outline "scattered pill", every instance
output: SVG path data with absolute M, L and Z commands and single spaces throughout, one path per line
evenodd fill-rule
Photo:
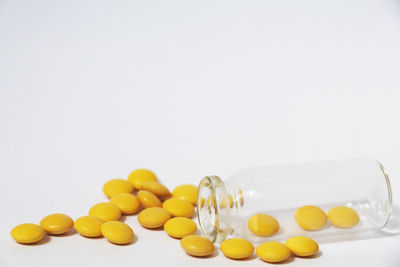
M 72 228 L 74 223 L 72 219 L 68 216 L 64 214 L 56 213 L 57 214 L 52 214 L 45 217 L 41 220 L 40 225 L 47 233 L 56 235 L 58 234 L 62 234 L 67 232 Z
M 140 212 L 138 216 L 138 221 L 143 227 L 148 228 L 157 228 L 163 226 L 167 220 L 168 221 L 171 217 L 171 215 L 166 209 L 158 207 L 150 207 L 152 208 L 147 208 Z
M 113 196 L 110 198 L 110 202 L 114 204 L 120 209 L 123 214 L 133 214 L 138 211 L 140 207 L 140 203 L 138 199 L 135 195 L 128 193 L 122 193 Z
M 145 208 L 154 207 L 161 207 L 162 205 L 162 204 L 158 197 L 152 193 L 148 191 L 144 190 L 140 190 L 137 194 L 137 196 L 140 202 Z
M 232 238 L 223 241 L 220 246 L 220 248 L 224 255 L 229 258 L 234 259 L 242 259 L 247 258 L 253 254 L 254 250 L 254 248 L 252 244 L 248 240 L 240 238 Z
M 303 257 L 315 255 L 318 252 L 319 248 L 318 244 L 312 239 L 304 236 L 297 236 L 295 237 L 289 238 L 285 243 L 286 246 L 291 250 L 294 255 Z
M 302 207 L 298 208 L 295 214 L 295 219 L 299 226 L 306 230 L 319 230 L 323 228 L 326 224 L 327 222 L 327 216 L 324 211 L 320 208 L 316 206 L 307 205 Z
M 201 257 L 209 256 L 213 253 L 215 248 L 212 242 L 208 239 L 204 237 L 196 235 L 191 235 L 189 236 L 183 237 L 180 242 L 181 246 L 186 252 L 188 254 L 192 256 Z
M 46 233 L 44 229 L 40 226 L 35 224 L 29 223 L 25 223 L 19 225 L 12 229 L 11 234 L 12 238 L 19 243 L 25 244 L 29 244 L 36 243 L 42 240 L 46 235 Z
M 87 237 L 97 237 L 102 235 L 101 231 L 101 227 L 103 223 L 104 222 L 100 219 L 96 217 L 92 216 L 85 216 L 78 218 L 74 223 L 74 227 L 77 232 L 81 235 Z
M 133 185 L 136 190 L 138 190 L 142 189 L 141 186 L 142 182 L 147 181 L 157 181 L 157 178 L 155 174 L 151 171 L 147 169 L 136 169 L 130 173 L 128 177 L 128 181 Z
M 177 238 L 181 238 L 194 234 L 197 230 L 197 226 L 192 220 L 185 217 L 176 217 L 168 220 L 164 225 L 164 230 L 172 237 Z
M 350 228 L 358 224 L 359 222 L 359 216 L 355 210 L 351 208 L 344 206 L 338 206 L 331 208 L 328 212 L 328 218 L 331 223 L 337 227 L 344 228 Z
M 272 216 L 265 214 L 254 214 L 248 221 L 248 227 L 254 235 L 265 237 L 270 236 L 276 233 L 279 229 L 279 224 L 277 220 Z
M 104 184 L 103 189 L 104 194 L 109 198 L 115 195 L 122 193 L 129 193 L 133 192 L 134 189 L 132 184 L 128 181 L 123 179 L 112 179 Z
M 173 197 L 178 198 L 180 198 L 189 201 L 192 205 L 196 205 L 197 201 L 198 188 L 196 186 L 188 184 L 184 184 L 184 185 L 177 186 L 173 191 L 172 193 Z
M 101 232 L 106 239 L 112 243 L 117 244 L 126 244 L 130 243 L 133 239 L 134 237 L 134 233 L 132 229 L 126 224 L 122 222 L 118 221 L 110 221 L 103 223 L 101 227 Z
M 169 199 L 168 199 L 162 204 L 163 208 L 167 210 L 175 217 L 188 217 L 188 218 L 192 216 L 194 212 L 194 208 L 192 204 L 188 201 L 180 198 L 176 198 L 174 197 Z
M 289 248 L 285 245 L 279 242 L 273 241 L 269 241 L 271 242 L 267 242 L 263 243 L 257 247 L 256 252 L 260 259 L 264 260 L 263 261 L 272 263 L 281 262 L 286 260 L 291 256 L 291 252 Z
M 143 183 L 142 181 L 141 189 L 148 191 L 154 194 L 158 197 L 165 197 L 171 194 L 167 187 L 156 181 L 144 181 Z
M 94 216 L 104 221 L 104 222 L 111 221 L 115 221 L 120 219 L 121 215 L 121 210 L 115 204 L 107 202 L 103 202 L 95 205 L 90 209 L 89 214 L 90 216 Z

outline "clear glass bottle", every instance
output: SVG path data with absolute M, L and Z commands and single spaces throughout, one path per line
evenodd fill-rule
M 284 241 L 289 237 L 297 235 L 305 235 L 315 239 L 319 242 L 326 242 L 364 238 L 368 232 L 384 229 L 391 216 L 392 208 L 392 198 L 390 181 L 382 165 L 378 161 L 371 159 L 356 159 L 352 160 L 256 167 L 236 172 L 225 181 L 216 176 L 208 176 L 203 178 L 199 185 L 197 208 L 197 214 L 202 234 L 218 244 L 228 237 L 243 237 L 256 244 L 270 240 Z M 300 207 L 306 205 L 317 205 L 326 212 L 334 206 L 348 206 L 357 211 L 360 217 L 360 222 L 352 228 L 346 229 L 338 228 L 328 223 L 323 229 L 316 231 L 305 231 L 296 222 L 294 218 L 295 211 Z M 257 213 L 265 213 L 273 216 L 279 221 L 280 229 L 276 234 L 270 237 L 257 237 L 248 228 L 248 218 Z

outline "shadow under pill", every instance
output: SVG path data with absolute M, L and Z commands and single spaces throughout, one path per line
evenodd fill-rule
M 66 237 L 71 236 L 77 234 L 77 231 L 73 228 L 71 228 L 68 232 L 61 234 L 53 234 L 50 236 L 57 237 Z
M 38 246 L 46 244 L 50 242 L 51 241 L 51 237 L 48 235 L 46 235 L 43 239 L 38 242 L 30 244 L 18 243 L 19 244 L 27 246 Z

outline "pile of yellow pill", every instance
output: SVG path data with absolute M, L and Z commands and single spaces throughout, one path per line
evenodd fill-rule
M 88 238 L 103 237 L 113 244 L 122 245 L 132 243 L 135 237 L 134 232 L 128 224 L 120 221 L 122 215 L 137 215 L 138 222 L 145 229 L 156 229 L 163 228 L 167 235 L 180 241 L 180 245 L 187 254 L 197 257 L 205 257 L 213 254 L 215 250 L 214 244 L 208 239 L 197 234 L 197 225 L 191 218 L 194 213 L 198 194 L 196 186 L 188 184 L 179 185 L 171 191 L 159 181 L 155 173 L 147 169 L 138 169 L 131 172 L 126 179 L 112 179 L 106 182 L 103 187 L 103 192 L 110 201 L 97 203 L 90 208 L 88 214 L 80 217 L 74 221 L 67 215 L 60 213 L 51 214 L 43 218 L 39 224 L 25 223 L 12 228 L 11 235 L 19 244 L 30 244 L 39 242 L 47 235 L 62 235 L 68 232 L 73 228 L 82 236 Z M 319 250 L 318 243 L 306 236 L 295 236 L 288 239 L 283 243 L 275 241 L 269 241 L 261 244 L 255 249 L 251 242 L 243 238 L 230 238 L 223 241 L 220 245 L 221 252 L 229 259 L 239 260 L 251 257 L 255 253 L 263 261 L 270 263 L 284 262 L 294 255 L 300 257 L 309 257 L 317 254 Z M 333 225 L 340 228 L 348 228 L 353 227 L 359 223 L 359 216 L 355 210 L 346 206 L 337 206 L 330 209 L 327 214 L 319 206 L 307 205 L 298 208 L 294 215 L 295 222 L 303 229 L 309 231 L 321 230 L 329 222 Z M 280 228 L 278 220 L 269 214 L 258 213 L 248 218 L 247 225 L 250 233 L 258 237 L 270 237 L 276 234 Z M 229 195 L 227 199 L 219 200 L 219 208 L 230 208 L 244 205 L 243 191 L 239 190 L 239 195 Z M 215 207 L 214 199 L 207 199 L 201 198 L 200 206 L 207 202 Z

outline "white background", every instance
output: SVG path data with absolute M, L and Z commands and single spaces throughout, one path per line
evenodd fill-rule
M 85 239 L 76 234 L 64 237 L 52 237 L 47 243 L 36 246 L 17 245 L 8 234 L 20 222 L 38 222 L 48 213 L 63 212 L 75 218 L 86 214 L 92 205 L 105 199 L 101 190 L 104 182 L 114 177 L 126 177 L 131 170 L 141 167 L 151 168 L 170 189 L 181 183 L 197 183 L 203 175 L 214 174 L 224 177 L 238 169 L 255 165 L 361 157 L 373 157 L 381 160 L 391 175 L 395 202 L 399 204 L 400 190 L 400 2 L 393 0 L 343 0 L 327 1 L 313 0 L 187 1 L 14 1 L 0 0 L 0 186 L 1 190 L 0 251 L 0 266 L 107 266 L 180 265 L 205 266 L 263 266 L 267 264 L 256 258 L 244 262 L 228 260 L 220 253 L 211 258 L 200 259 L 187 256 L 176 241 L 168 237 L 164 231 L 146 231 L 138 225 L 135 215 L 126 219 L 137 235 L 136 243 L 128 246 L 115 246 L 102 239 Z M 321 245 L 322 256 L 312 259 L 295 259 L 287 266 L 400 266 L 400 236 Z

